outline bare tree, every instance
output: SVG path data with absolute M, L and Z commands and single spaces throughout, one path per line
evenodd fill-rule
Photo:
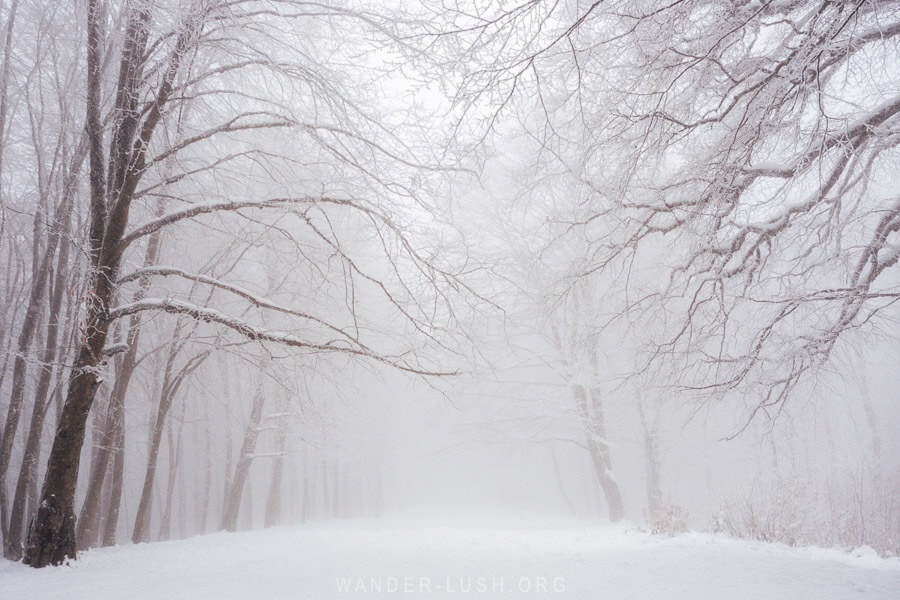
M 550 337 L 554 347 L 560 356 L 567 380 L 571 382 L 576 410 L 583 428 L 594 473 L 605 497 L 611 521 L 618 522 L 624 517 L 624 504 L 619 486 L 613 471 L 611 453 L 601 388 L 601 367 L 598 355 L 596 338 L 590 335 L 589 323 L 584 319 L 594 306 L 592 295 L 588 288 L 582 287 L 570 296 L 571 302 L 559 305 L 554 315 L 550 310 Z
M 145 477 L 136 515 L 132 538 L 134 544 L 145 540 L 145 535 L 148 528 L 153 496 L 153 488 L 162 438 L 167 422 L 167 416 L 184 380 L 203 363 L 209 354 L 209 350 L 195 355 L 186 361 L 183 367 L 176 367 L 176 359 L 184 347 L 186 341 L 182 333 L 182 324 L 178 322 L 173 333 L 173 340 L 165 357 L 162 382 L 160 387 L 158 407 L 150 438 Z
M 384 35 L 371 14 L 285 1 L 282 11 L 271 11 L 265 2 L 236 3 L 204 1 L 173 5 L 146 1 L 123 3 L 119 31 L 105 32 L 105 6 L 98 0 L 90 0 L 87 12 L 86 132 L 88 140 L 90 194 L 87 249 L 91 273 L 78 348 L 52 447 L 38 509 L 30 529 L 24 560 L 35 567 L 60 563 L 76 553 L 74 495 L 87 417 L 105 369 L 109 329 L 116 320 L 148 311 L 184 316 L 258 342 L 276 344 L 307 353 L 332 354 L 372 360 L 413 373 L 438 375 L 452 372 L 426 361 L 425 343 L 449 350 L 450 331 L 443 325 L 454 320 L 453 295 L 465 291 L 452 266 L 423 245 L 416 235 L 433 215 L 417 223 L 430 206 L 424 182 L 443 171 L 417 159 L 418 150 L 396 135 L 396 123 L 383 123 L 356 104 L 340 85 L 345 79 L 310 54 L 329 38 L 305 35 L 339 21 Z M 322 313 L 293 307 L 237 284 L 192 272 L 189 265 L 138 268 L 126 274 L 134 252 L 153 234 L 176 227 L 230 230 L 241 220 L 257 224 L 289 246 L 308 271 L 332 285 L 325 293 L 339 292 L 343 302 Z M 169 283 L 169 293 L 120 304 L 124 286 L 147 278 L 198 285 L 245 307 L 240 316 L 177 296 L 178 283 Z M 420 341 L 413 344 L 374 335 L 379 318 L 399 319 Z M 147 210 L 146 201 L 159 193 L 177 198 L 178 206 L 160 217 Z M 118 58 L 118 75 L 108 97 L 104 57 L 109 47 Z M 364 250 L 378 249 L 378 261 L 359 259 L 353 236 L 365 230 L 370 239 Z M 252 188 L 240 183 L 247 172 L 260 174 Z M 180 168 L 175 174 L 163 167 L 176 154 Z M 103 112 L 107 101 L 111 105 L 107 128 Z M 269 189 L 290 190 L 287 194 L 267 195 Z M 361 298 L 373 294 L 381 298 L 376 304 Z M 254 92 L 254 85 L 268 85 L 268 92 Z M 280 131 L 292 136 L 274 141 Z M 295 135 L 304 139 L 299 153 Z
M 264 522 L 265 528 L 281 524 L 283 517 L 282 498 L 283 494 L 282 487 L 284 473 L 285 457 L 287 450 L 287 440 L 289 432 L 288 410 L 290 398 L 287 394 L 282 394 L 277 412 L 268 418 L 274 420 L 275 436 L 276 436 L 271 479 L 267 496 Z
M 587 243 L 583 259 L 565 274 L 571 283 L 601 271 L 627 275 L 630 293 L 619 309 L 646 323 L 645 364 L 637 370 L 659 369 L 676 389 L 708 401 L 731 397 L 746 405 L 746 414 L 778 414 L 791 393 L 830 359 L 837 344 L 858 330 L 875 331 L 899 298 L 897 274 L 900 204 L 889 182 L 898 165 L 897 45 L 900 34 L 900 8 L 894 3 L 870 2 L 697 2 L 525 3 L 509 10 L 472 3 L 455 11 L 449 29 L 426 39 L 447 51 L 438 56 L 466 56 L 458 98 L 470 111 L 490 114 L 492 126 L 517 111 L 544 154 L 579 187 L 570 204 L 551 217 L 560 240 L 574 237 Z
M 253 398 L 250 415 L 244 430 L 242 442 L 235 467 L 227 488 L 221 524 L 221 528 L 230 531 L 235 531 L 242 499 L 249 471 L 256 454 L 256 447 L 263 419 L 263 412 L 268 396 L 261 383 L 259 383 Z
M 4 80 L 0 97 L 1 144 L 5 147 L 8 133 L 15 132 L 16 143 L 8 154 L 0 149 L 0 170 L 9 169 L 9 189 L 2 192 L 3 223 L 0 232 L 22 250 L 10 250 L 12 256 L 21 251 L 30 253 L 30 266 L 8 281 L 13 309 L 3 329 L 11 347 L 6 359 L 12 357 L 11 379 L 0 447 L 0 529 L 3 533 L 4 555 L 13 558 L 21 557 L 21 544 L 29 506 L 37 502 L 34 496 L 44 423 L 60 361 L 68 360 L 68 352 L 59 350 L 60 341 L 69 338 L 73 322 L 66 320 L 67 307 L 64 301 L 81 266 L 72 246 L 78 242 L 76 211 L 79 175 L 87 152 L 84 136 L 72 127 L 77 118 L 65 99 L 72 91 L 72 81 L 80 69 L 63 52 L 64 41 L 55 40 L 67 8 L 50 10 L 38 21 L 33 20 L 34 6 L 14 1 L 9 8 L 2 71 Z M 7 477 L 15 466 L 19 447 L 23 450 L 11 508 L 8 503 Z M 16 444 L 23 415 L 31 400 L 31 415 L 22 447 Z M 26 215 L 31 219 L 31 236 L 23 236 L 14 224 L 18 220 L 23 226 Z M 15 90 L 19 114 L 10 113 L 8 90 Z M 17 52 L 11 52 L 13 36 L 24 36 Z M 34 366 L 40 370 L 34 381 Z M 7 123 L 10 114 L 16 117 Z M 24 175 L 33 169 L 33 176 Z

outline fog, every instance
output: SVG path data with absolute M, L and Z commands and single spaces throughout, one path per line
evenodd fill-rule
M 63 564 L 89 548 L 161 542 L 208 534 L 378 520 L 463 526 L 562 519 L 589 527 L 612 524 L 659 537 L 696 531 L 767 543 L 900 555 L 900 312 L 900 154 L 900 11 L 886 3 L 646 2 L 421 3 L 148 1 L 87 0 L 71 4 L 16 0 L 1 6 L 3 42 L 0 64 L 0 409 L 0 531 L 5 558 L 38 567 Z

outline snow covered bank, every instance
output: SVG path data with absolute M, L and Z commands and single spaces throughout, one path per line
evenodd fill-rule
M 0 560 L 0 598 L 22 600 L 165 600 L 384 598 L 562 598 L 604 600 L 633 599 L 809 599 L 896 598 L 900 587 L 900 560 L 848 555 L 824 549 L 800 549 L 693 534 L 671 538 L 653 536 L 618 525 L 537 518 L 524 519 L 431 522 L 390 519 L 340 521 L 233 534 L 221 533 L 180 541 L 90 550 L 66 567 L 38 570 Z

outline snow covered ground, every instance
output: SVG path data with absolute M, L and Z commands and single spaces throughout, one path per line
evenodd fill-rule
M 339 521 L 232 534 L 220 533 L 180 541 L 90 550 L 65 567 L 38 570 L 0 560 L 0 598 L 7 600 L 147 600 L 390 598 L 557 598 L 603 600 L 636 599 L 821 600 L 863 598 L 900 599 L 900 559 L 882 559 L 862 551 L 850 555 L 833 550 L 803 549 L 734 540 L 703 534 L 662 537 L 608 524 L 522 515 L 500 519 L 372 519 Z

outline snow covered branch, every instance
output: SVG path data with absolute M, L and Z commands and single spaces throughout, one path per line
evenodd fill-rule
M 147 276 L 168 277 L 177 277 L 211 286 L 217 289 L 231 293 L 249 302 L 254 306 L 311 321 L 326 328 L 330 331 L 365 350 L 369 350 L 359 339 L 340 328 L 334 326 L 324 320 L 304 312 L 277 304 L 244 288 L 224 282 L 218 279 L 198 274 L 193 274 L 174 267 L 160 266 L 153 266 L 144 268 L 120 278 L 118 284 L 124 284 Z
M 214 309 L 202 307 L 176 299 L 156 298 L 148 298 L 135 302 L 119 306 L 109 312 L 109 321 L 140 312 L 149 311 L 158 311 L 189 316 L 199 321 L 213 323 L 223 326 L 250 340 L 262 342 L 268 342 L 314 352 L 343 353 L 373 360 L 410 373 L 426 376 L 449 376 L 458 374 L 458 371 L 442 371 L 419 368 L 408 363 L 399 358 L 379 354 L 357 344 L 349 345 L 336 342 L 322 344 L 309 342 L 295 335 L 284 332 L 272 331 L 252 325 L 240 319 L 234 318 Z

